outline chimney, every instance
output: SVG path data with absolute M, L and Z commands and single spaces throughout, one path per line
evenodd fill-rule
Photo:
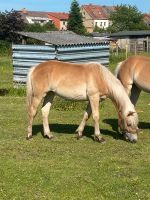
M 29 11 L 25 8 L 24 8 L 20 10 L 22 11 L 21 12 L 25 14 Z

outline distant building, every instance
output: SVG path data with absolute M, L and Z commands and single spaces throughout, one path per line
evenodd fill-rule
M 55 25 L 55 27 L 59 30 L 67 30 L 67 24 L 69 16 L 69 14 L 64 12 L 49 12 L 48 15 L 50 19 L 51 20 L 52 20 Z
M 150 26 L 150 13 L 146 13 L 148 14 L 144 14 L 144 21 L 147 26 Z
M 96 26 L 100 28 L 104 29 L 108 28 L 111 23 L 111 21 L 109 19 L 110 15 L 115 9 L 115 7 L 113 6 L 103 6 L 90 4 L 88 5 L 82 5 L 81 7 L 81 11 L 83 18 L 83 23 L 88 32 L 93 32 L 93 31 Z
M 48 12 L 32 11 L 28 11 L 28 10 L 24 8 L 25 9 L 20 10 L 19 12 L 21 15 L 25 23 L 34 24 L 34 23 L 38 23 L 42 25 L 43 25 L 49 22 L 49 21 L 53 21 L 49 18 L 48 13 Z
M 140 52 L 145 51 L 150 52 L 150 30 L 141 30 L 137 31 L 123 31 L 115 33 L 110 34 L 109 37 L 112 39 L 117 40 L 117 43 L 120 49 L 128 49 L 128 51 L 133 52 L 136 54 L 136 52 Z

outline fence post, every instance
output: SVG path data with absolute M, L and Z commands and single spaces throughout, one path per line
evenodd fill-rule
M 149 50 L 149 37 L 147 35 L 147 54 Z
M 126 46 L 125 44 L 126 54 L 126 59 L 128 56 L 128 48 L 127 39 L 126 41 Z
M 136 40 L 135 43 L 135 56 L 137 53 L 137 49 Z

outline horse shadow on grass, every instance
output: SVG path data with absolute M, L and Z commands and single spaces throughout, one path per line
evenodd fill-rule
M 102 121 L 107 124 L 109 124 L 112 128 L 112 130 L 115 130 L 113 131 L 118 132 L 118 120 L 116 119 L 106 119 Z M 139 122 L 139 126 L 138 124 L 139 129 L 142 129 L 140 130 L 145 129 L 150 129 L 150 123 L 144 122 Z
M 55 136 L 55 133 L 60 134 L 58 133 L 62 134 L 64 133 L 65 134 L 70 134 L 75 135 L 75 132 L 78 126 L 77 124 L 68 124 L 52 123 L 54 124 L 50 124 L 50 127 L 52 134 L 53 132 Z M 112 131 L 104 129 L 100 129 L 101 131 L 102 136 L 106 136 L 105 135 L 112 137 L 117 140 L 123 140 L 123 139 L 122 135 L 118 133 L 118 129 L 115 128 L 114 131 Z M 83 133 L 83 136 L 90 138 L 94 140 L 94 127 L 92 126 L 86 125 Z M 41 133 L 44 138 L 43 125 L 41 124 L 39 125 L 33 125 L 33 135 L 37 135 L 37 134 Z
M 9 92 L 9 90 L 7 89 L 0 89 L 0 96 L 4 96 L 8 94 Z

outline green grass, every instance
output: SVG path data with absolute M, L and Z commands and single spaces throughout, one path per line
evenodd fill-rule
M 150 107 L 149 94 L 142 93 L 138 102 L 137 106 L 140 122 L 139 126 L 141 130 L 138 143 L 134 144 L 124 141 L 121 135 L 117 131 L 117 115 L 114 107 L 110 100 L 103 101 L 100 111 L 101 118 L 100 120 L 101 132 L 106 140 L 106 144 L 99 144 L 93 140 L 93 120 L 90 119 L 84 132 L 85 138 L 80 141 L 76 140 L 74 133 L 82 117 L 83 111 L 86 103 L 74 103 L 67 102 L 57 99 L 50 113 L 49 119 L 51 130 L 56 138 L 52 141 L 43 138 L 42 133 L 42 119 L 40 109 L 34 121 L 33 132 L 34 136 L 32 140 L 28 141 L 25 139 L 27 132 L 27 123 L 26 100 L 24 95 L 7 93 L 9 94 L 0 97 L 0 200 L 6 200 L 10 199 L 21 200 L 104 200 L 150 200 L 150 194 L 149 190 L 150 186 L 150 168 L 150 158 L 149 154 L 150 150 Z M 4 57 L 3 68 L 0 68 L 0 72 L 3 76 L 0 88 L 5 89 L 13 88 L 12 84 L 12 68 L 10 63 Z

